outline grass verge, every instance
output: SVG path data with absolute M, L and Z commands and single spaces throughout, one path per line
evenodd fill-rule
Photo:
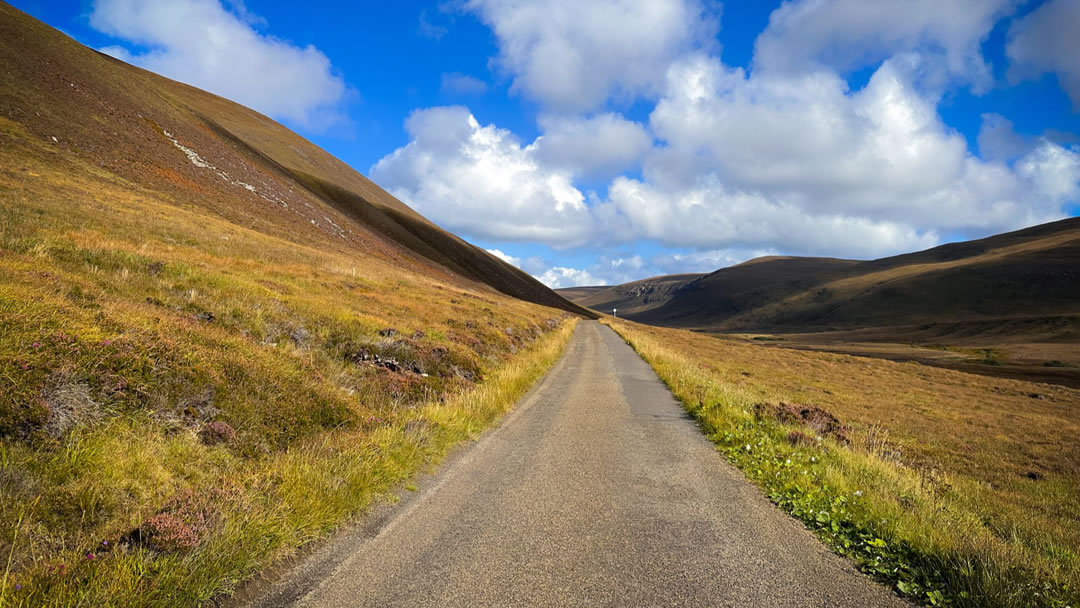
M 1076 606 L 1080 563 L 1075 542 L 1077 511 L 1075 477 L 1041 478 L 1031 490 L 1019 491 L 993 475 L 958 461 L 943 469 L 932 464 L 946 453 L 947 435 L 957 436 L 962 427 L 926 429 L 921 445 L 917 428 L 903 444 L 889 439 L 887 428 L 868 422 L 875 414 L 849 415 L 841 423 L 821 408 L 790 405 L 793 398 L 805 399 L 806 391 L 790 389 L 769 377 L 785 373 L 775 358 L 799 359 L 804 388 L 823 380 L 812 375 L 846 374 L 868 394 L 881 375 L 900 374 L 908 386 L 931 383 L 926 378 L 955 372 L 791 351 L 781 353 L 751 345 L 740 347 L 688 332 L 618 322 L 610 323 L 657 372 L 727 458 L 761 488 L 775 504 L 801 520 L 835 551 L 852 559 L 861 570 L 894 587 L 901 594 L 927 605 L 977 607 Z M 1003 449 L 984 455 L 1003 462 L 1014 455 L 1005 437 L 1014 431 L 1008 427 L 984 429 Z M 811 428 L 798 415 L 800 408 L 831 422 Z M 897 389 L 897 403 L 875 403 L 877 416 L 907 399 L 902 389 Z M 970 403 L 956 404 L 944 395 L 936 408 L 971 407 Z M 1058 459 L 1067 472 L 1073 455 L 1066 447 Z M 832 391 L 825 388 L 817 393 L 827 405 Z M 1014 409 L 1011 425 L 1023 427 Z M 1029 510 L 1022 506 L 1025 500 L 1039 501 Z M 836 397 L 836 409 L 843 410 L 843 399 Z M 966 375 L 944 376 L 953 381 Z M 754 358 L 768 357 L 772 365 Z M 732 375 L 727 367 L 742 368 Z
M 103 538 L 98 543 L 51 551 L 43 560 L 34 560 L 4 582 L 2 606 L 192 606 L 222 593 L 305 544 L 326 535 L 365 510 L 377 496 L 444 457 L 451 446 L 473 437 L 507 411 L 558 359 L 576 324 L 570 320 L 531 344 L 473 388 L 443 402 L 429 402 L 387 419 L 372 419 L 360 428 L 343 428 L 315 434 L 268 458 L 251 459 L 233 454 L 223 447 L 207 447 L 193 432 L 166 436 L 161 429 L 139 420 L 119 418 L 93 430 L 72 434 L 50 463 L 36 463 L 53 474 L 75 478 L 86 494 L 109 493 L 118 483 L 155 483 L 176 469 L 189 469 L 189 475 L 154 518 L 155 540 L 147 545 L 122 538 Z M 36 554 L 34 536 L 48 526 L 44 521 L 24 522 L 25 507 L 16 527 L 18 552 Z M 5 444 L 2 453 L 5 470 L 28 465 L 35 456 L 28 448 Z M 93 500 L 92 496 L 74 494 L 72 500 Z

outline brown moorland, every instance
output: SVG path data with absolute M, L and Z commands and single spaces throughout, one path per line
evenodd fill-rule
M 193 606 L 207 601 L 358 515 L 373 502 L 496 419 L 557 359 L 580 310 L 515 268 L 438 228 L 314 145 L 253 110 L 110 59 L 0 2 L 0 555 L 5 561 L 0 597 L 3 606 Z
M 833 354 L 772 348 L 747 341 L 619 321 L 612 324 L 656 370 L 723 452 L 782 507 L 805 521 L 839 552 L 851 556 L 865 570 L 895 585 L 904 594 L 933 605 L 986 606 L 1075 606 L 1080 590 L 1080 437 L 1080 391 L 1059 386 L 987 377 L 920 365 Z

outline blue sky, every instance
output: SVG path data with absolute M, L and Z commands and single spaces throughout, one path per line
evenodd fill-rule
M 351 3 L 218 0 L 87 0 L 80 2 L 17 0 L 13 4 L 94 48 L 244 103 L 277 118 L 345 161 L 435 221 L 556 286 L 620 282 L 663 273 L 706 271 L 765 254 L 879 257 L 1077 215 L 1080 207 L 1080 2 L 988 0 L 869 3 L 861 0 L 794 0 L 786 2 L 683 0 L 479 0 Z

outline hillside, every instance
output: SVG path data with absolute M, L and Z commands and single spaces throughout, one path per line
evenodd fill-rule
M 661 306 L 669 301 L 674 292 L 684 284 L 702 276 L 698 274 L 683 274 L 657 277 L 642 280 L 611 287 L 581 287 L 556 290 L 560 294 L 577 303 L 595 310 L 610 314 L 613 308 L 618 309 L 620 314 L 633 315 Z
M 580 305 L 580 301 L 589 295 L 608 289 L 608 286 L 586 286 L 584 287 L 573 287 L 556 289 L 555 292 L 567 299 Z
M 437 227 L 335 158 L 265 116 L 221 98 L 115 61 L 0 2 L 0 553 L 9 561 L 0 592 L 3 605 L 190 606 L 205 603 L 343 524 L 502 415 L 559 356 L 578 314 L 594 314 L 565 301 L 531 277 Z
M 680 283 L 663 277 L 617 286 L 591 294 L 577 301 L 602 312 L 615 293 L 634 293 L 640 285 L 664 282 L 667 287 L 662 303 L 646 306 L 625 306 L 630 319 L 652 324 L 720 331 L 816 331 L 887 326 L 964 323 L 1019 318 L 1045 318 L 1080 314 L 1080 218 L 1073 218 L 973 241 L 950 244 L 915 253 L 862 262 L 819 258 L 777 257 L 761 258 Z
M 302 244 L 347 252 L 373 254 L 406 268 L 430 270 L 447 280 L 480 282 L 513 297 L 582 313 L 527 274 L 437 227 L 351 168 L 269 118 L 212 94 L 157 76 L 91 50 L 6 5 L 0 9 L 0 50 L 6 67 L 0 75 L 0 115 L 6 119 L 5 135 L 48 145 L 46 149 L 69 162 L 81 162 L 100 170 L 224 219 Z M 32 157 L 39 154 L 22 146 L 21 153 Z

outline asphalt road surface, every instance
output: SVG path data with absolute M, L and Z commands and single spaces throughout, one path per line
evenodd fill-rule
M 501 425 L 461 452 L 398 504 L 372 516 L 366 526 L 329 544 L 247 602 L 250 606 L 344 607 L 349 606 L 672 606 L 849 607 L 909 606 L 823 547 L 800 523 L 779 511 L 714 449 L 646 363 L 610 329 L 594 322 L 581 322 L 562 360 Z

